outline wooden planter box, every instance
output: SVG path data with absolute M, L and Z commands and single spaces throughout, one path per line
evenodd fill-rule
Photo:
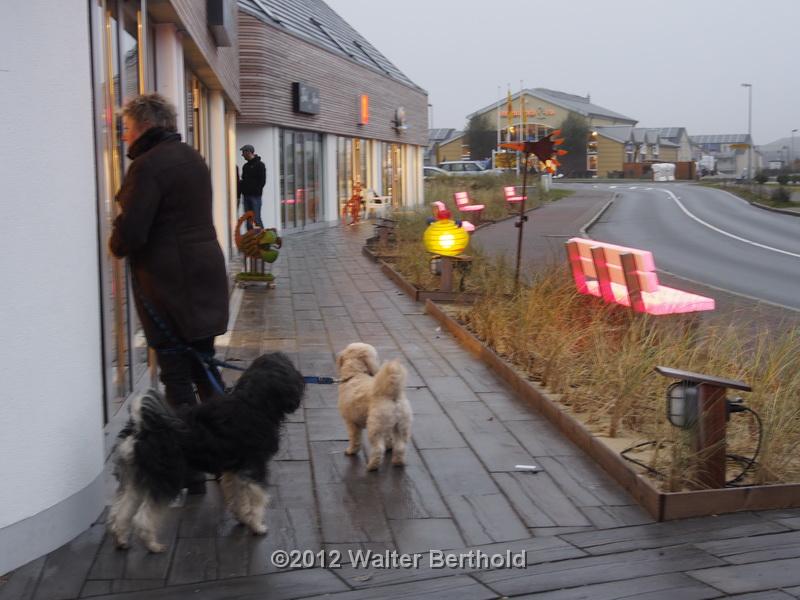
M 524 398 L 557 427 L 559 431 L 595 460 L 605 471 L 630 493 L 637 502 L 659 521 L 705 516 L 742 511 L 776 509 L 800 507 L 800 484 L 786 484 L 666 493 L 660 491 L 645 477 L 635 472 L 621 456 L 591 434 L 583 424 L 565 411 L 542 390 L 532 385 L 512 367 L 465 328 L 441 310 L 430 298 L 426 303 L 426 312 L 438 320 L 442 326 L 454 336 L 464 348 L 480 358 L 502 378 L 520 397 Z

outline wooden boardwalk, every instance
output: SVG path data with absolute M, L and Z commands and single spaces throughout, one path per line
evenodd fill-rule
M 127 553 L 113 549 L 102 521 L 65 546 L 13 572 L 0 587 L 0 600 L 99 598 L 159 599 L 286 598 L 485 598 L 510 597 L 575 598 L 708 598 L 756 592 L 759 598 L 800 597 L 800 510 L 747 513 L 657 524 L 573 445 L 561 438 L 547 422 L 514 397 L 485 366 L 465 352 L 359 252 L 371 228 L 365 225 L 289 235 L 276 268 L 278 287 L 269 291 L 256 286 L 240 291 L 240 310 L 225 353 L 228 360 L 250 361 L 262 352 L 279 349 L 290 354 L 306 375 L 334 375 L 336 352 L 354 340 L 375 344 L 383 359 L 398 358 L 409 368 L 408 395 L 415 413 L 413 443 L 405 470 L 386 464 L 376 473 L 365 472 L 365 458 L 344 456 L 346 433 L 336 407 L 336 386 L 311 385 L 302 407 L 286 425 L 282 450 L 272 465 L 268 536 L 254 538 L 223 512 L 217 483 L 210 482 L 206 496 L 188 498 L 184 506 L 171 509 L 163 532 L 170 549 L 162 555 L 149 555 L 138 543 Z M 443 568 L 430 565 L 430 551 L 449 550 L 460 557 L 524 552 L 525 568 L 488 568 L 468 562 Z M 367 551 L 419 557 L 417 568 L 351 565 Z M 269 560 L 276 550 L 323 552 L 306 568 L 279 568 Z M 518 463 L 541 466 L 539 473 L 518 472 Z

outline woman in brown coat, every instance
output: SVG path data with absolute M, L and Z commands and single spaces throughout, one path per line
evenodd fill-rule
M 226 332 L 228 319 L 228 281 L 223 253 L 218 243 L 212 217 L 212 190 L 209 170 L 202 156 L 187 144 L 181 142 L 176 129 L 175 108 L 159 94 L 149 94 L 132 99 L 123 109 L 124 135 L 132 161 L 117 197 L 121 211 L 114 221 L 109 246 L 112 253 L 119 258 L 128 257 L 132 271 L 136 304 L 148 344 L 156 350 L 167 399 L 175 408 L 196 402 L 192 382 L 196 384 L 202 400 L 213 392 L 214 388 L 199 356 L 214 356 L 214 337 Z M 217 370 L 212 368 L 210 374 L 221 382 Z

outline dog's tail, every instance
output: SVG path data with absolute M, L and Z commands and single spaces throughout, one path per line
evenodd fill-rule
M 173 499 L 180 491 L 185 473 L 185 467 L 181 439 L 186 427 L 185 423 L 173 415 L 171 411 L 155 391 L 149 391 L 133 400 L 129 422 L 120 434 L 120 440 L 117 450 L 117 467 L 127 467 L 140 486 L 147 490 L 156 501 Z
M 398 360 L 392 360 L 383 364 L 375 376 L 373 382 L 373 395 L 376 397 L 385 397 L 394 400 L 398 399 L 402 393 L 405 386 L 406 376 L 406 369 Z

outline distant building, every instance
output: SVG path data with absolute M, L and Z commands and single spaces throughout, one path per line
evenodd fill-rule
M 589 96 L 581 96 L 543 88 L 523 89 L 510 97 L 506 96 L 499 98 L 497 102 L 482 108 L 467 116 L 467 120 L 477 116 L 483 116 L 495 127 L 499 142 L 525 140 L 536 140 L 559 128 L 568 115 L 573 114 L 584 118 L 591 131 L 599 127 L 623 126 L 632 127 L 636 125 L 637 120 L 592 103 Z M 586 170 L 591 174 L 596 174 L 599 158 L 596 148 L 587 139 L 587 159 Z M 459 140 L 451 138 L 447 143 L 441 145 L 441 151 L 450 157 L 454 152 L 453 145 L 461 149 Z
M 611 127 L 597 127 L 597 161 L 595 170 L 598 176 L 621 175 L 626 164 L 638 163 L 643 164 L 661 162 L 677 162 L 681 148 L 679 144 L 661 136 L 661 129 L 651 128 L 640 128 L 625 126 L 615 126 Z
M 440 158 L 439 154 L 440 146 L 456 137 L 460 136 L 464 133 L 453 128 L 438 128 L 429 130 L 428 139 L 428 144 L 425 153 L 425 160 L 424 164 L 427 166 L 434 166 L 446 159 Z
M 703 154 L 713 156 L 716 161 L 716 169 L 718 173 L 738 177 L 747 174 L 748 162 L 748 150 L 752 144 L 749 134 L 718 134 L 716 135 L 706 135 L 690 136 L 691 143 Z M 753 173 L 761 168 L 761 154 L 754 148 L 751 161 Z

